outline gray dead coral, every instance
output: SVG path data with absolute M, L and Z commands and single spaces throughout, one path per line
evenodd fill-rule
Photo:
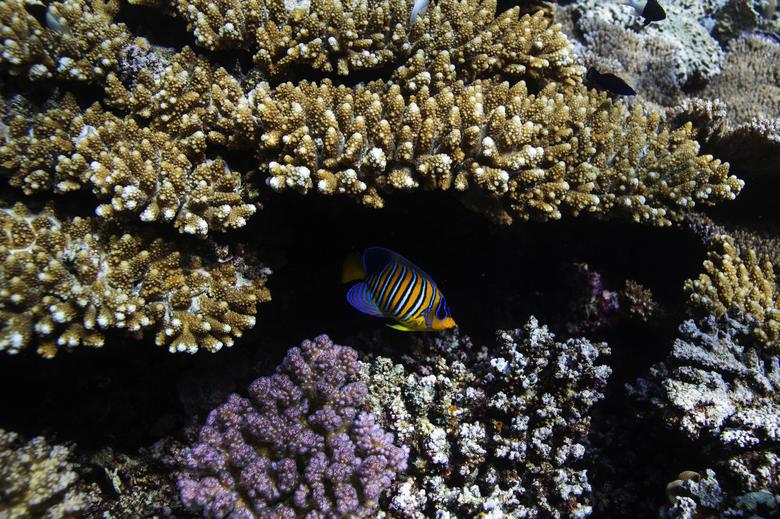
M 78 476 L 71 458 L 71 449 L 63 445 L 51 445 L 42 437 L 37 437 L 25 443 L 16 433 L 0 429 L 0 517 L 11 519 L 18 519 L 34 517 L 44 519 L 64 519 L 74 517 L 85 512 L 90 504 L 88 496 L 77 489 Z
M 749 123 L 754 119 L 765 119 L 780 124 L 780 44 L 771 38 L 756 34 L 749 34 L 731 42 L 721 73 L 711 80 L 699 96 L 710 99 L 719 99 L 727 104 L 730 122 L 734 126 L 744 123 Z
M 706 470 L 706 481 L 679 481 L 677 492 L 670 497 L 671 505 L 664 513 L 664 517 L 694 517 L 699 507 L 712 512 L 718 511 L 721 517 L 750 517 L 750 501 L 763 497 L 780 496 L 780 459 L 772 448 L 780 439 L 780 357 L 762 347 L 751 336 L 751 327 L 733 319 L 709 316 L 697 322 L 690 320 L 683 323 L 669 355 L 665 361 L 651 368 L 649 376 L 628 387 L 629 393 L 650 404 L 659 411 L 669 427 L 692 439 L 698 440 L 700 447 L 707 453 L 712 467 L 719 475 L 718 479 L 711 470 Z
M 122 330 L 136 339 L 151 331 L 158 345 L 167 347 L 169 351 L 195 352 L 199 349 L 214 351 L 231 346 L 244 331 L 254 326 L 257 305 L 271 298 L 265 286 L 266 271 L 242 269 L 227 263 L 211 263 L 196 255 L 184 254 L 181 246 L 160 238 L 150 239 L 139 233 L 133 235 L 112 229 L 110 225 L 95 218 L 60 218 L 51 208 L 35 212 L 20 204 L 3 207 L 0 211 L 0 350 L 14 354 L 37 342 L 39 355 L 52 358 L 59 350 L 82 346 L 99 347 L 104 345 L 107 330 Z
M 642 20 L 631 6 L 624 2 L 604 2 L 597 0 L 580 0 L 562 8 L 560 16 L 570 18 L 571 35 L 576 39 L 581 35 L 584 48 L 601 60 L 608 59 L 617 61 L 619 67 L 634 80 L 641 80 L 646 86 L 640 90 L 640 94 L 647 94 L 651 100 L 664 104 L 679 100 L 682 86 L 713 78 L 719 71 L 724 54 L 719 43 L 709 32 L 707 18 L 717 10 L 719 0 L 678 0 L 662 3 L 668 15 L 663 23 L 651 25 L 642 29 Z
M 369 400 L 380 421 L 411 449 L 412 459 L 409 478 L 399 483 L 388 508 L 389 515 L 408 518 L 469 516 L 510 517 L 584 517 L 590 514 L 590 488 L 582 459 L 586 449 L 583 441 L 590 423 L 589 410 L 602 396 L 611 369 L 596 362 L 609 351 L 606 345 L 576 338 L 561 343 L 532 317 L 522 330 L 499 332 L 496 351 L 472 348 L 468 338 L 455 335 L 425 341 L 424 350 L 411 356 L 402 367 L 381 356 L 365 367 L 362 375 L 369 388 Z
M 750 341 L 749 329 L 734 320 L 726 320 L 724 325 L 711 316 L 698 323 L 690 320 L 682 324 L 669 357 L 664 363 L 653 368 L 651 377 L 661 388 L 660 396 L 652 397 L 653 390 L 647 381 L 641 381 L 637 387 L 640 395 L 649 396 L 656 405 L 660 406 L 669 424 L 692 438 L 706 437 L 734 450 L 757 447 L 766 442 L 770 443 L 780 440 L 780 404 L 775 396 L 780 388 L 780 368 L 777 355 L 769 355 Z

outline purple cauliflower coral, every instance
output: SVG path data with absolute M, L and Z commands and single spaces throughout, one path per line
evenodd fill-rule
M 212 411 L 200 433 L 199 441 L 186 455 L 184 471 L 178 482 L 182 501 L 186 507 L 207 517 L 258 518 L 309 518 L 364 517 L 376 510 L 380 496 L 391 484 L 397 474 L 406 468 L 408 448 L 393 445 L 393 436 L 377 425 L 372 414 L 362 410 L 367 391 L 365 384 L 354 379 L 361 366 L 354 349 L 334 344 L 325 334 L 290 350 L 274 375 L 257 379 L 249 387 L 249 399 L 233 393 L 224 404 Z

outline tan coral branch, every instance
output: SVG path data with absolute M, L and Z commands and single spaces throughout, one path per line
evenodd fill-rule
M 39 354 L 51 358 L 59 350 L 82 346 L 99 347 L 104 345 L 106 330 L 124 330 L 138 339 L 148 330 L 156 334 L 156 343 L 173 351 L 217 350 L 233 344 L 234 338 L 255 324 L 256 304 L 270 300 L 263 273 L 244 274 L 231 264 L 209 263 L 197 256 L 184 254 L 180 246 L 160 238 L 152 239 L 119 232 L 95 218 L 60 218 L 51 208 L 34 213 L 20 203 L 0 211 L 0 350 L 15 354 L 37 340 Z

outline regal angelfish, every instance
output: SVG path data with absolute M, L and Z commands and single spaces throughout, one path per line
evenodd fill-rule
M 444 297 L 434 281 L 424 271 L 400 255 L 382 247 L 372 247 L 365 250 L 361 258 L 346 261 L 342 281 L 347 282 L 359 279 L 364 280 L 350 288 L 347 294 L 347 300 L 356 309 L 366 314 L 395 320 L 398 324 L 387 324 L 392 328 L 404 331 L 437 331 L 449 329 L 456 326 Z

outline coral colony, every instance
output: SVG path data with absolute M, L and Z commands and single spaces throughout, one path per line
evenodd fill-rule
M 780 246 L 777 210 L 734 199 L 777 192 L 780 157 L 780 10 L 774 0 L 680 0 L 623 2 L 519 0 L 499 9 L 495 0 L 0 0 L 0 392 L 15 395 L 36 391 L 43 404 L 57 401 L 58 386 L 13 378 L 16 368 L 55 374 L 79 364 L 78 383 L 90 389 L 91 410 L 120 406 L 100 390 L 95 367 L 141 350 L 158 364 L 172 363 L 172 392 L 198 387 L 177 410 L 165 409 L 166 427 L 148 422 L 142 442 L 99 430 L 100 446 L 63 431 L 57 414 L 31 426 L 22 407 L 4 404 L 0 425 L 0 519 L 89 517 L 334 518 L 582 518 L 587 517 L 742 518 L 780 515 Z M 555 253 L 581 274 L 570 294 L 546 292 L 559 311 L 514 312 L 492 341 L 473 331 L 467 301 L 441 305 L 447 326 L 406 326 L 404 334 L 353 312 L 327 334 L 306 341 L 292 275 L 274 277 L 270 267 L 290 261 L 278 222 L 298 217 L 284 205 L 311 206 L 326 219 L 343 210 L 390 214 L 404 206 L 423 230 L 427 249 L 457 250 L 429 229 L 442 227 L 415 210 L 432 199 L 455 200 L 479 236 L 500 230 L 585 224 L 617 233 L 647 232 L 671 261 L 648 279 L 634 279 L 614 264 L 633 262 L 618 236 L 608 261 L 589 266 L 562 242 Z M 519 242 L 507 233 L 499 253 L 458 244 L 457 253 L 491 269 L 497 254 L 512 255 Z M 686 240 L 700 270 L 679 268 L 688 251 L 665 246 L 665 236 Z M 420 277 L 411 271 L 387 286 L 412 290 Z M 318 244 L 308 261 L 347 254 Z M 193 382 L 190 361 L 208 363 L 210 374 Z M 264 227 L 268 244 L 255 242 L 254 228 L 280 210 Z M 463 294 L 459 279 L 448 278 L 447 294 Z M 631 438 L 634 426 L 660 434 Z M 425 291 L 403 301 L 428 302 Z M 653 348 L 636 356 L 635 341 Z M 368 246 L 358 231 L 352 248 Z

